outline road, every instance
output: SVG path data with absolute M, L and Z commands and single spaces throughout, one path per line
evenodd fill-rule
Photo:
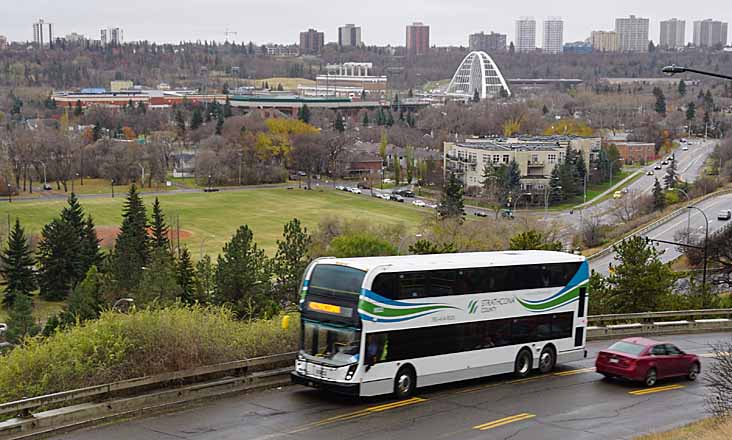
M 644 235 L 650 238 L 668 241 L 678 241 L 676 233 L 686 231 L 687 227 L 695 236 L 703 238 L 705 231 L 705 218 L 698 210 L 691 209 L 688 214 L 679 216 L 649 231 Z M 696 205 L 705 212 L 709 221 L 709 233 L 711 234 L 730 222 L 716 219 L 718 212 L 723 209 L 732 209 L 732 194 L 725 194 L 704 201 Z M 603 275 L 608 275 L 609 262 L 615 264 L 615 253 L 604 256 L 590 261 L 590 268 Z M 657 244 L 657 249 L 663 252 L 659 259 L 663 262 L 669 262 L 679 257 L 681 253 L 676 246 L 665 244 Z
M 561 366 L 556 373 L 519 380 L 504 376 L 421 389 L 414 398 L 397 402 L 390 398 L 355 400 L 337 397 L 299 386 L 293 386 L 210 402 L 183 411 L 72 433 L 60 438 L 69 440 L 124 439 L 151 440 L 186 439 L 190 440 L 297 439 L 337 440 L 346 439 L 510 439 L 514 440 L 629 439 L 645 432 L 665 430 L 706 417 L 704 399 L 708 390 L 701 381 L 691 382 L 684 379 L 661 382 L 656 388 L 648 390 L 636 384 L 602 379 L 592 368 L 597 351 L 607 346 L 609 342 L 592 342 L 588 347 L 591 356 L 582 362 Z M 709 356 L 709 344 L 729 336 L 721 334 L 681 335 L 667 338 L 685 351 Z M 702 379 L 705 368 L 714 360 L 702 357 Z

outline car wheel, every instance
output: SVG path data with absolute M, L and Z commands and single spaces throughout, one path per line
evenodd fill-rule
M 394 386 L 394 393 L 397 398 L 400 399 L 406 398 L 412 395 L 416 389 L 416 375 L 414 371 L 411 367 L 402 367 L 396 374 Z
M 687 376 L 687 379 L 691 381 L 692 381 L 696 380 L 698 376 L 700 371 L 700 367 L 699 363 L 695 362 L 690 366 Z
M 532 367 L 533 360 L 531 353 L 528 349 L 522 349 L 518 354 L 515 362 L 515 366 L 514 373 L 517 377 L 522 378 L 526 377 L 530 374 Z
M 612 375 L 607 373 L 601 372 L 600 374 L 604 377 L 602 378 L 609 380 L 613 378 L 613 376 Z
M 646 376 L 644 380 L 644 384 L 648 387 L 652 387 L 656 384 L 657 380 L 657 373 L 655 369 L 656 368 L 652 368 L 647 371 Z
M 540 355 L 539 364 L 540 373 L 544 374 L 548 373 L 554 370 L 556 363 L 556 357 L 555 350 L 550 346 L 545 346 Z

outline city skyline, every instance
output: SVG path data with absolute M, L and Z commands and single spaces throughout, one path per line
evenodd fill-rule
M 398 4 L 377 0 L 366 5 L 357 4 L 338 10 L 327 8 L 324 0 L 314 0 L 314 4 L 302 5 L 286 0 L 276 0 L 266 3 L 255 0 L 244 6 L 233 0 L 186 0 L 186 9 L 171 0 L 148 2 L 136 0 L 117 5 L 100 5 L 89 0 L 68 0 L 62 8 L 48 0 L 37 3 L 5 5 L 6 12 L 0 19 L 0 33 L 12 41 L 33 41 L 31 24 L 41 18 L 54 24 L 54 34 L 60 36 L 76 32 L 96 39 L 100 28 L 113 24 L 124 29 L 126 41 L 148 40 L 162 43 L 167 42 L 206 40 L 225 41 L 225 29 L 238 32 L 236 42 L 296 44 L 299 30 L 313 27 L 325 33 L 325 42 L 338 42 L 338 27 L 353 22 L 368 34 L 365 44 L 404 46 L 404 27 L 410 23 L 420 21 L 431 25 L 430 43 L 439 46 L 467 46 L 467 35 L 482 31 L 507 34 L 509 42 L 515 40 L 515 22 L 520 16 L 529 15 L 535 17 L 538 23 L 551 16 L 562 16 L 564 23 L 564 42 L 585 41 L 593 30 L 612 30 L 616 18 L 634 15 L 650 19 L 649 38 L 658 44 L 661 21 L 674 17 L 690 22 L 710 18 L 728 23 L 732 15 L 720 13 L 719 8 L 706 4 L 698 5 L 692 12 L 679 0 L 669 1 L 651 0 L 641 5 L 626 0 L 591 8 L 576 0 L 563 1 L 561 6 L 538 4 L 526 0 L 514 2 L 512 7 L 497 11 L 489 5 L 475 0 L 459 0 L 445 4 L 436 0 L 417 1 L 407 0 Z M 691 41 L 693 29 L 687 25 L 685 41 Z M 244 17 L 238 23 L 230 17 Z M 280 14 L 284 7 L 288 12 L 287 16 Z M 256 12 L 257 20 L 248 19 Z M 185 21 L 186 27 L 178 26 Z M 460 25 L 456 26 L 458 16 Z

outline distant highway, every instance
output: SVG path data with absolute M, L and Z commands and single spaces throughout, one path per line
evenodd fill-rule
M 192 440 L 299 439 L 333 440 L 350 439 L 396 439 L 400 440 L 455 439 L 569 440 L 630 439 L 645 432 L 665 430 L 706 417 L 704 399 L 708 391 L 703 382 L 705 369 L 713 360 L 709 358 L 709 344 L 729 336 L 725 334 L 683 335 L 666 338 L 686 351 L 702 355 L 702 378 L 694 383 L 683 379 L 663 382 L 651 390 L 632 383 L 605 380 L 593 370 L 595 354 L 609 342 L 589 343 L 589 359 L 562 367 L 559 371 L 546 375 L 536 375 L 520 380 L 504 376 L 421 389 L 415 397 L 400 402 L 389 398 L 353 400 L 334 396 L 300 386 L 292 386 L 205 403 L 185 411 L 75 432 L 59 438 L 67 440 L 159 440 L 182 439 Z

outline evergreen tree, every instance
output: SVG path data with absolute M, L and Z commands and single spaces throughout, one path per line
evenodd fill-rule
M 29 295 L 36 289 L 36 278 L 33 270 L 34 260 L 24 229 L 22 228 L 17 218 L 14 226 L 9 235 L 7 242 L 7 246 L 0 255 L 0 275 L 2 275 L 2 283 L 5 287 L 5 294 L 3 298 L 3 304 L 7 307 L 11 307 L 18 295 Z
M 552 241 L 542 233 L 532 229 L 513 236 L 510 240 L 510 250 L 539 250 L 562 251 L 563 247 L 561 241 Z
M 409 111 L 407 115 L 407 123 L 409 127 L 414 128 L 415 128 L 416 124 L 416 121 L 413 113 L 411 112 L 413 111 Z
M 563 199 L 563 193 L 561 185 L 560 166 L 556 164 L 552 171 L 549 184 L 549 204 L 555 204 L 561 202 Z
M 8 341 L 14 344 L 19 344 L 26 336 L 33 336 L 38 333 L 39 329 L 34 320 L 32 315 L 33 309 L 33 303 L 31 297 L 25 294 L 18 294 L 15 299 L 13 305 L 9 310 L 8 315 L 6 337 Z
M 465 214 L 464 207 L 464 190 L 462 182 L 457 177 L 454 173 L 449 173 L 448 178 L 443 187 L 439 205 L 438 206 L 438 212 L 441 218 L 456 218 L 463 222 Z
M 83 114 L 83 109 L 82 104 L 80 100 L 77 100 L 75 106 L 74 112 L 74 116 L 79 117 Z
M 521 180 L 520 170 L 518 164 L 515 160 L 512 160 L 505 169 L 505 170 L 502 174 L 503 180 L 502 184 L 508 193 L 512 193 L 517 191 L 520 187 L 520 178 Z
M 401 160 L 398 153 L 395 148 L 393 152 L 393 171 L 394 175 L 393 175 L 395 183 L 398 186 L 401 181 Z
M 181 289 L 178 284 L 175 263 L 172 255 L 166 250 L 155 248 L 150 252 L 149 262 L 142 272 L 139 284 L 134 290 L 133 296 L 135 300 L 135 304 L 139 306 L 145 306 L 151 304 L 157 304 L 164 305 L 173 303 L 181 294 Z
M 152 218 L 150 227 L 152 236 L 150 238 L 152 248 L 170 252 L 171 248 L 169 234 L 169 228 L 165 220 L 165 216 L 163 212 L 158 198 L 156 196 L 152 209 Z
M 82 323 L 91 320 L 97 319 L 100 315 L 105 302 L 103 297 L 104 287 L 104 275 L 99 273 L 96 266 L 92 266 L 87 273 L 84 279 L 78 284 L 69 297 L 68 305 L 62 312 L 49 318 L 43 330 L 43 336 L 51 336 L 58 329 L 62 329 L 67 328 L 77 323 Z
M 425 239 L 421 239 L 410 245 L 408 249 L 410 255 L 426 255 L 437 254 L 456 253 L 457 249 L 454 243 L 446 243 L 438 244 Z
M 362 121 L 362 125 L 365 127 L 367 127 L 369 124 L 369 119 L 367 111 L 366 113 L 365 111 L 363 117 Z
M 678 84 L 678 93 L 680 97 L 681 97 L 685 96 L 686 92 L 686 85 L 684 81 L 685 80 L 680 80 Z
M 660 183 L 656 177 L 653 189 L 653 207 L 654 211 L 658 211 L 663 210 L 666 206 L 666 202 L 665 195 L 662 188 Z
M 183 247 L 177 266 L 177 283 L 180 288 L 180 297 L 182 302 L 188 304 L 193 304 L 195 301 L 195 284 L 196 286 L 195 270 L 192 262 L 190 253 L 187 247 Z
M 336 113 L 334 127 L 334 129 L 340 133 L 342 133 L 345 131 L 345 127 L 343 117 L 340 113 Z
M 211 304 L 214 300 L 216 281 L 216 269 L 209 255 L 204 255 L 196 264 L 194 282 L 195 300 L 202 304 Z
M 575 164 L 575 174 L 577 178 L 576 186 L 581 193 L 584 189 L 585 179 L 587 172 L 587 167 L 584 158 L 583 154 L 579 151 L 576 155 Z
M 704 107 L 706 112 L 710 112 L 714 111 L 714 106 L 715 106 L 713 97 L 711 93 L 711 90 L 707 90 L 706 94 L 704 96 Z
M 219 114 L 218 118 L 217 116 L 217 121 L 215 129 L 215 134 L 220 136 L 222 133 L 225 120 L 224 119 L 223 115 Z
M 190 127 L 190 129 L 195 131 L 196 130 L 203 124 L 203 118 L 202 113 L 199 107 L 195 107 L 193 111 L 191 118 Z
M 476 103 L 480 102 L 480 94 L 478 90 L 479 89 L 475 89 L 472 100 L 475 104 Z
M 696 115 L 696 106 L 694 102 L 689 102 L 687 106 L 686 114 L 686 118 L 689 122 L 693 121 Z
M 181 111 L 182 110 L 177 110 L 175 114 L 175 121 L 178 133 L 178 138 L 183 138 L 185 135 L 186 129 L 186 125 L 185 120 Z
M 273 264 L 274 273 L 277 287 L 276 292 L 277 299 L 280 304 L 297 304 L 299 298 L 298 283 L 309 261 L 308 254 L 312 240 L 306 228 L 296 218 L 284 225 L 283 240 L 277 240 L 277 250 Z
M 80 269 L 81 244 L 79 235 L 72 225 L 57 217 L 43 227 L 40 241 L 38 245 L 38 261 L 39 265 L 38 278 L 41 297 L 47 300 L 56 301 L 65 299 L 72 291 L 79 279 L 78 273 Z
M 147 231 L 148 224 L 144 204 L 134 184 L 130 188 L 123 209 L 123 221 L 118 235 L 115 242 L 115 246 L 112 256 L 112 265 L 111 269 L 118 287 L 122 290 L 131 291 L 138 286 L 142 277 L 143 268 L 149 261 L 149 239 Z
M 388 142 L 388 137 L 386 132 L 387 131 L 382 129 L 381 134 L 379 146 L 379 156 L 381 157 L 382 161 L 382 162 L 386 162 L 386 158 Z
M 81 269 L 87 272 L 93 266 L 97 266 L 101 265 L 104 257 L 100 248 L 100 240 L 97 235 L 94 222 L 91 215 L 88 215 L 84 224 L 81 241 L 81 250 L 80 261 L 82 262 Z
M 216 270 L 216 301 L 221 304 L 230 304 L 241 318 L 246 318 L 250 319 L 271 314 L 277 310 L 276 301 L 267 294 L 272 290 L 268 287 L 272 279 L 271 266 L 263 250 L 259 249 L 254 241 L 252 231 L 245 225 L 240 227 L 230 241 L 224 245 L 223 252 L 218 258 Z
M 543 115 L 545 115 L 549 113 L 549 110 L 547 106 L 545 105 L 543 105 L 542 112 Z
M 392 113 L 390 109 L 387 109 L 386 115 L 385 118 L 385 122 L 384 122 L 386 126 L 391 127 L 394 123 L 394 119 Z
M 675 160 L 671 160 L 669 165 L 666 169 L 666 174 L 664 177 L 664 184 L 666 189 L 670 189 L 675 187 L 676 185 L 677 174 L 676 171 L 677 169 Z
M 92 138 L 95 142 L 101 139 L 101 127 L 99 123 L 95 123 L 92 128 Z
M 310 111 L 309 107 L 305 104 L 303 104 L 303 105 L 300 109 L 298 115 L 298 119 L 305 123 L 310 123 L 310 117 L 311 119 Z
M 224 118 L 228 118 L 232 116 L 233 114 L 231 103 L 229 98 L 227 95 L 226 100 L 223 109 L 223 114 Z
M 411 184 L 414 177 L 414 148 L 408 144 L 405 150 L 406 170 L 406 180 L 408 184 Z
M 654 109 L 659 114 L 663 116 L 667 115 L 666 114 L 666 102 L 665 97 L 663 92 L 660 88 L 656 87 L 653 92 L 656 97 L 656 101 Z

